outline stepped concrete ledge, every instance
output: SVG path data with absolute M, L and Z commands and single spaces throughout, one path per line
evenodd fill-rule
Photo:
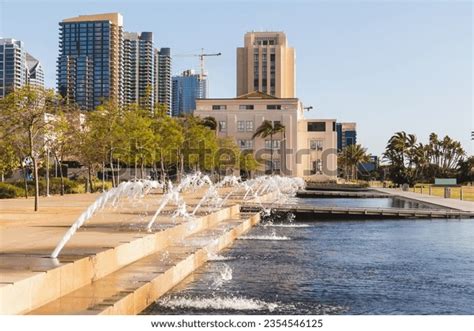
M 244 233 L 259 221 L 259 214 L 242 215 L 236 214 L 229 218 L 221 221 L 215 225 L 206 229 L 190 235 L 155 253 L 147 256 L 79 289 L 57 299 L 31 312 L 32 314 L 138 314 L 194 271 L 205 263 L 214 254 L 228 246 L 240 235 Z
M 414 200 L 418 202 L 431 204 L 446 208 L 454 209 L 456 210 L 474 213 L 474 202 L 451 199 L 412 192 L 407 191 L 403 191 L 399 189 L 383 188 L 373 188 L 382 193 L 403 198 Z
M 98 285 L 97 281 L 109 275 L 127 279 L 126 273 L 115 275 L 117 271 L 136 262 L 164 251 L 168 246 L 174 254 L 182 244 L 184 239 L 215 227 L 221 222 L 227 226 L 234 218 L 239 220 L 235 227 L 224 233 L 216 232 L 216 237 L 212 243 L 219 243 L 218 248 L 230 244 L 237 234 L 257 222 L 256 215 L 242 219 L 239 213 L 240 194 L 232 195 L 224 206 L 216 211 L 200 208 L 194 219 L 173 218 L 174 206 L 165 208 L 158 218 L 150 234 L 144 229 L 159 205 L 161 193 L 153 192 L 142 199 L 135 201 L 123 200 L 118 208 L 106 208 L 91 218 L 70 240 L 56 259 L 50 258 L 50 254 L 69 227 L 77 218 L 99 195 L 93 194 L 70 195 L 41 198 L 39 213 L 32 212 L 32 199 L 0 200 L 0 314 L 26 314 L 39 309 L 47 304 L 92 284 L 98 290 L 112 287 L 103 282 Z M 169 269 L 163 269 L 166 264 L 157 264 L 157 269 L 150 274 L 160 276 L 159 285 L 148 285 L 146 305 L 165 292 L 182 279 L 180 275 L 187 275 L 207 260 L 204 251 L 213 251 L 209 243 L 191 252 L 187 251 L 184 260 L 174 259 Z M 113 308 L 102 309 L 106 303 L 101 303 L 101 309 L 88 307 L 83 311 L 74 313 L 138 313 L 138 308 Z M 189 212 L 193 210 L 202 196 L 202 191 L 183 194 Z M 115 299 L 130 293 L 137 297 L 143 290 L 135 289 L 125 280 L 125 288 L 114 294 Z M 134 307 L 146 308 L 134 301 Z M 51 314 L 63 312 L 49 310 Z

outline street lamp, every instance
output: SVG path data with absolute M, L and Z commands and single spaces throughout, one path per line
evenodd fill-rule
M 313 106 L 307 106 L 309 107 L 303 107 L 305 108 L 303 109 L 308 111 L 313 109 Z

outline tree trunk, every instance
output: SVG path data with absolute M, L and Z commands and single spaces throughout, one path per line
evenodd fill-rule
M 102 192 L 106 191 L 105 190 L 105 162 L 102 162 Z
M 50 186 L 49 169 L 49 165 L 50 167 L 49 160 L 49 149 L 47 149 L 46 158 L 46 171 L 45 175 L 46 185 L 46 189 L 45 196 L 48 197 L 50 196 Z
M 160 159 L 161 175 L 161 179 L 163 183 L 165 180 L 165 171 L 164 162 L 163 153 L 160 153 Z
M 136 157 L 135 156 L 134 165 L 134 176 L 136 180 L 137 178 L 138 166 Z
M 144 163 L 143 158 L 141 158 L 140 163 L 140 179 L 143 179 L 144 177 Z
M 4 172 L 2 172 L 1 175 L 0 179 L 3 184 L 4 181 Z
M 34 147 L 33 138 L 32 127 L 30 127 L 28 132 L 29 138 L 29 153 L 32 160 L 33 166 L 34 177 L 35 185 L 35 192 L 34 207 L 34 211 L 38 211 L 39 190 L 39 181 L 38 177 L 37 160 L 34 154 L 33 145 Z
M 65 194 L 64 189 L 64 178 L 62 166 L 62 162 L 59 158 L 55 157 L 56 159 L 57 164 L 59 165 L 60 181 L 60 195 L 63 196 Z
M 183 174 L 184 176 L 184 156 L 182 153 L 180 156 L 180 179 L 181 181 Z
M 110 156 L 108 157 L 110 157 L 109 161 L 111 169 L 112 181 L 112 187 L 116 187 L 114 171 L 113 160 L 113 153 L 111 148 L 110 152 Z
M 37 160 L 36 158 L 32 158 L 33 160 L 34 177 L 35 185 L 35 196 L 34 207 L 34 211 L 38 211 L 39 193 L 39 186 L 38 169 Z
M 92 174 L 91 167 L 93 166 L 89 165 L 88 168 L 88 175 L 89 189 L 90 193 L 92 193 L 94 189 L 93 187 L 92 178 Z
M 117 185 L 121 184 L 120 183 L 120 159 L 118 159 L 117 162 Z
M 20 158 L 20 164 L 22 168 L 23 172 L 24 186 L 25 194 L 25 198 L 28 199 L 28 187 L 27 176 L 26 167 L 27 166 L 23 165 L 23 161 L 21 157 Z

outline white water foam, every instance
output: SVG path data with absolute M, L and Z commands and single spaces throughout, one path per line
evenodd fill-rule
M 263 301 L 241 297 L 219 297 L 199 298 L 177 297 L 171 297 L 162 299 L 157 302 L 161 306 L 172 309 L 188 309 L 211 310 L 223 310 L 246 311 L 262 311 L 267 310 L 272 313 L 278 306 L 276 303 L 268 303 Z
M 277 241 L 281 241 L 290 240 L 292 239 L 286 236 L 268 235 L 251 235 L 249 236 L 242 236 L 237 238 L 240 240 L 260 240 Z
M 310 227 L 310 225 L 306 224 L 274 224 L 268 223 L 270 224 L 264 224 L 261 226 L 266 227 L 273 227 L 290 228 L 303 228 Z
M 228 265 L 224 263 L 222 268 L 219 270 L 222 280 L 227 281 L 233 280 L 232 279 L 232 268 Z
M 216 254 L 211 253 L 209 254 L 208 255 L 208 261 L 226 261 L 233 260 L 236 258 L 232 257 L 228 257 Z

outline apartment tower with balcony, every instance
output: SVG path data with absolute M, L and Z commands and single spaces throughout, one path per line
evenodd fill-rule
M 172 111 L 172 86 L 171 65 L 172 67 L 171 48 L 161 48 L 159 49 L 155 49 L 154 57 L 155 65 L 155 103 L 165 105 L 168 114 L 171 115 Z
M 107 13 L 94 15 L 81 15 L 77 17 L 68 18 L 59 23 L 60 27 L 59 38 L 59 54 L 57 64 L 57 87 L 60 94 L 70 103 L 74 103 L 84 110 L 92 110 L 105 101 L 110 101 L 120 106 L 123 104 L 123 19 L 120 13 Z
M 152 32 L 143 32 L 140 34 L 136 33 L 124 32 L 123 55 L 123 73 L 124 105 L 137 104 L 146 109 L 152 110 L 155 103 L 155 67 L 153 41 L 153 36 Z

